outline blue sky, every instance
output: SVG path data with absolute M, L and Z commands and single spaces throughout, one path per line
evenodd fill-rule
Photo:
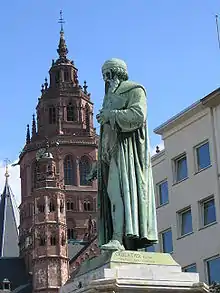
M 148 113 L 151 144 L 153 146 L 160 142 L 160 137 L 153 134 L 153 129 L 173 115 L 218 87 L 220 82 L 220 52 L 218 48 L 215 21 L 215 14 L 220 12 L 220 2 L 216 0 L 165 0 L 138 0 L 134 1 L 128 0 L 58 1 L 27 0 L 15 1 L 1 1 L 1 17 L 0 34 L 1 38 L 0 53 L 1 63 L 0 76 L 1 92 L 0 96 L 1 106 L 0 124 L 1 134 L 0 161 L 7 157 L 12 161 L 16 160 L 25 140 L 26 124 L 31 122 L 40 91 L 40 86 L 47 75 L 52 59 L 58 57 L 56 52 L 59 36 L 59 10 L 62 9 L 66 23 L 64 27 L 65 35 L 69 51 L 69 57 L 74 60 L 78 70 L 81 85 L 86 78 L 95 106 L 95 113 L 99 110 L 103 95 L 103 82 L 101 77 L 100 68 L 102 64 L 107 58 L 116 57 L 122 58 L 127 62 L 130 78 L 141 83 L 147 88 L 148 96 Z

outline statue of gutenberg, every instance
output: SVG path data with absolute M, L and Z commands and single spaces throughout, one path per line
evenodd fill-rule
M 127 66 L 124 61 L 115 58 L 105 62 L 102 68 L 102 72 L 105 85 L 105 95 L 102 108 L 96 117 L 100 127 L 100 136 L 98 158 L 97 166 L 93 168 L 89 179 L 92 180 L 97 176 L 98 182 L 98 207 L 100 212 L 98 224 L 99 243 L 102 250 L 136 250 L 153 244 L 158 242 L 154 189 L 152 174 L 150 150 L 146 117 L 147 115 L 146 95 L 145 88 L 141 85 L 128 80 Z

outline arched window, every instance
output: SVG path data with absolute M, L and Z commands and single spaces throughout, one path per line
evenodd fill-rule
M 38 209 L 39 213 L 44 213 L 45 209 L 45 205 L 40 203 L 39 202 Z
M 64 201 L 62 200 L 60 200 L 60 213 L 63 213 L 64 209 Z
M 74 202 L 69 202 L 68 200 L 67 205 L 67 209 L 68 211 L 73 210 L 74 210 Z
M 92 203 L 91 205 L 90 201 L 86 200 L 88 201 L 84 201 L 83 205 L 84 209 L 84 211 L 92 211 Z
M 75 185 L 75 179 L 74 177 L 75 173 L 74 171 L 75 167 L 74 169 L 75 165 L 72 157 L 73 156 L 67 155 L 64 161 L 64 184 L 67 185 Z
M 32 176 L 32 192 L 37 186 L 37 175 L 39 172 L 39 167 L 37 163 L 37 161 L 34 161 L 32 164 L 31 170 Z
M 55 235 L 51 235 L 50 240 L 50 242 L 51 246 L 55 246 L 56 244 L 56 236 Z
M 73 103 L 69 103 L 67 106 L 67 121 L 74 121 L 76 120 L 75 115 L 75 109 L 74 105 L 71 104 Z
M 46 239 L 45 235 L 39 235 L 39 246 L 44 246 L 46 243 Z
M 45 211 L 45 204 L 43 198 L 42 198 L 37 201 L 37 205 L 38 213 L 44 213 Z
M 64 71 L 64 81 L 69 81 L 69 72 L 68 71 Z
M 67 235 L 68 239 L 75 239 L 75 236 L 74 229 L 67 229 Z
M 52 107 L 49 107 L 49 124 L 55 124 L 56 122 L 56 108 L 54 106 L 50 106 Z
M 86 104 L 85 111 L 85 116 L 86 128 L 88 132 L 90 128 L 90 111 L 89 106 L 90 105 Z
M 80 175 L 80 185 L 86 186 L 90 186 L 92 184 L 91 182 L 87 180 L 87 176 L 88 176 L 90 172 L 91 166 L 89 159 L 85 156 L 83 156 L 80 161 L 79 165 Z
M 54 212 L 55 210 L 55 201 L 52 199 L 51 198 L 49 205 L 49 210 L 50 212 Z

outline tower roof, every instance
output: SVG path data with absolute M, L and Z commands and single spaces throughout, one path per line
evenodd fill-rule
M 4 189 L 0 200 L 0 257 L 15 257 L 19 256 L 18 236 L 18 232 L 15 214 L 15 206 L 14 197 L 11 189 L 9 185 L 8 180 L 9 175 L 7 166 L 6 165 L 6 170 L 5 177 L 6 177 Z

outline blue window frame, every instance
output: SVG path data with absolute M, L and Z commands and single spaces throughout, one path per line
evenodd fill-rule
M 197 271 L 196 264 L 192 264 L 188 266 L 187 266 L 182 269 L 183 272 L 189 272 L 196 273 Z
M 173 250 L 172 232 L 172 231 L 173 230 L 169 229 L 161 233 L 162 247 L 162 251 L 165 253 L 171 253 Z
M 196 148 L 197 169 L 199 169 L 196 171 L 199 171 L 208 167 L 211 165 L 210 154 L 209 146 L 209 142 L 207 142 L 203 144 L 197 147 Z
M 188 176 L 187 163 L 187 159 L 185 154 L 183 154 L 183 155 L 174 160 L 175 168 L 175 182 L 178 182 L 183 180 L 187 178 Z
M 216 215 L 215 202 L 213 197 L 202 202 L 202 208 L 203 226 L 206 226 L 212 223 L 216 222 Z
M 145 247 L 145 251 L 148 252 L 155 252 L 155 245 L 150 245 L 152 246 Z
M 187 209 L 183 211 L 179 212 L 180 222 L 180 236 L 181 236 L 191 233 L 193 230 L 192 223 L 192 219 L 191 208 Z
M 211 284 L 214 282 L 220 282 L 220 273 L 219 275 L 220 269 L 220 257 L 216 257 L 206 261 L 207 265 L 207 271 L 208 283 Z
M 158 205 L 160 206 L 168 203 L 169 199 L 168 196 L 168 182 L 169 181 L 165 180 L 164 181 L 160 183 L 157 185 L 158 199 Z

